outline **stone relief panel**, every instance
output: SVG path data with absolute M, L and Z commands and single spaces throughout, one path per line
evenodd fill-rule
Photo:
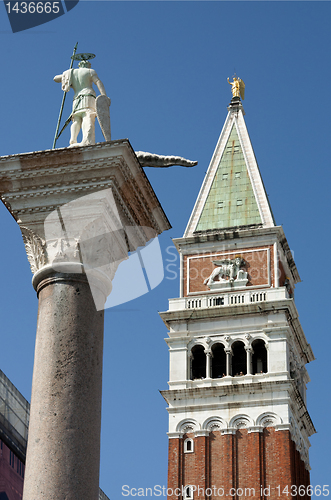
M 223 290 L 240 288 L 245 287 L 248 281 L 247 274 L 249 274 L 242 269 L 246 267 L 245 259 L 238 257 L 232 259 L 214 260 L 213 263 L 216 267 L 208 278 L 205 279 L 204 284 L 208 286 L 212 290 Z
M 245 249 L 235 252 L 222 252 L 193 255 L 184 256 L 183 273 L 185 296 L 194 293 L 203 293 L 213 291 L 221 291 L 225 292 L 233 290 L 246 289 L 250 287 L 264 286 L 267 287 L 272 285 L 274 280 L 274 270 L 271 264 L 273 261 L 273 246 L 265 246 L 254 249 Z

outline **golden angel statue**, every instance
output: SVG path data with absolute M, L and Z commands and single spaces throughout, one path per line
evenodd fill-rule
M 244 100 L 245 90 L 245 85 L 242 79 L 239 78 L 235 76 L 233 78 L 233 82 L 230 82 L 228 77 L 227 81 L 230 84 L 232 88 L 231 89 L 233 97 L 238 97 Z

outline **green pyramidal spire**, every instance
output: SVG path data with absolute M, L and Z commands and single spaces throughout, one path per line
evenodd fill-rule
M 244 156 L 235 125 L 233 124 L 232 129 L 219 164 L 210 190 L 204 206 L 197 226 L 195 231 L 202 231 L 211 229 L 226 228 L 237 226 L 244 226 L 258 224 L 262 224 L 261 218 L 249 175 Z
M 240 228 L 256 226 L 269 227 L 275 226 L 274 220 L 254 153 L 244 119 L 243 107 L 239 98 L 233 98 L 228 108 L 229 112 L 223 128 L 187 227 L 184 236 L 192 236 L 197 232 L 216 230 L 223 230 L 236 227 Z

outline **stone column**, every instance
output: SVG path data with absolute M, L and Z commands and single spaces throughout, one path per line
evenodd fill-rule
M 210 350 L 206 350 L 205 352 L 206 356 L 206 377 L 207 379 L 211 378 L 211 360 L 212 354 Z
M 247 374 L 250 375 L 252 374 L 252 359 L 253 349 L 249 346 L 245 346 L 246 354 L 246 360 L 247 370 Z
M 19 224 L 33 275 L 33 284 L 39 299 L 27 456 L 23 500 L 98 500 L 99 477 L 104 304 L 112 288 L 112 280 L 119 264 L 128 257 L 129 252 L 143 246 L 151 239 L 170 227 L 169 223 L 128 141 L 124 140 L 80 148 L 46 151 L 0 158 L 0 189 L 1 199 Z
M 231 370 L 231 360 L 232 352 L 231 348 L 225 348 L 226 358 L 226 376 L 231 376 L 230 372 Z
M 193 380 L 193 375 L 192 366 L 193 356 L 192 351 L 190 351 L 187 358 L 188 362 L 187 371 L 187 376 L 189 380 Z
M 98 500 L 100 447 L 103 338 L 104 310 L 97 311 L 87 278 L 84 274 L 48 272 L 41 271 L 34 276 L 34 285 L 37 291 L 39 303 L 32 390 L 27 461 L 23 498 L 28 500 L 33 499 L 57 500 L 61 499 Z

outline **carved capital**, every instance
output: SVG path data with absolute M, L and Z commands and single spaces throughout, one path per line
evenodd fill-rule
M 21 225 L 20 227 L 28 259 L 32 273 L 36 273 L 39 269 L 46 265 L 48 261 L 47 258 L 46 244 L 44 240 L 36 234 L 30 229 Z
M 20 226 L 31 270 L 35 274 L 46 268 L 52 273 L 75 273 L 84 266 L 82 270 L 90 281 L 89 275 L 94 277 L 100 284 L 100 278 L 111 281 L 119 264 L 133 252 L 170 227 L 169 223 L 130 145 L 126 139 L 88 147 L 37 152 L 1 158 L 1 167 L 0 183 L 1 199 Z

